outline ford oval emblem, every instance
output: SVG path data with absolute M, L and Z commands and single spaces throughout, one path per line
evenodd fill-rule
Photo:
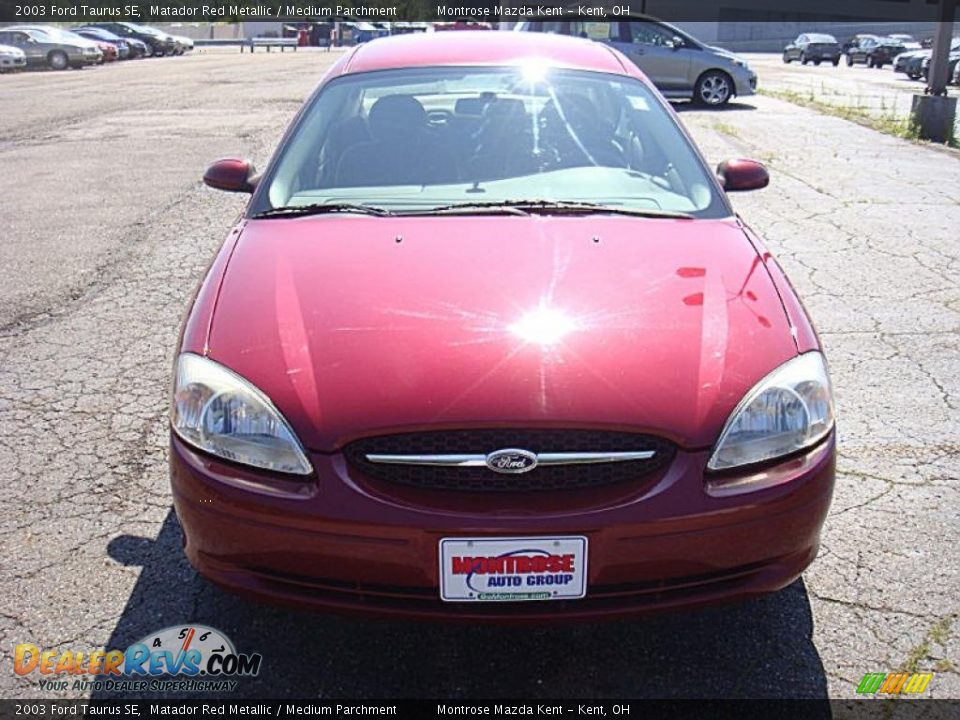
M 503 474 L 518 474 L 527 472 L 534 469 L 537 465 L 537 455 L 529 451 L 518 449 L 501 449 L 488 454 L 485 459 L 486 465 L 492 471 Z

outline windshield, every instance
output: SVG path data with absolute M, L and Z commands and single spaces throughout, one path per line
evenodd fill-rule
M 700 217 L 726 217 L 732 213 L 701 160 L 674 120 L 644 84 L 629 77 L 580 71 L 537 68 L 421 68 L 363 73 L 334 80 L 310 102 L 251 206 L 251 215 L 283 207 L 346 203 L 400 212 L 420 212 L 457 204 L 490 204 L 538 200 L 590 203 L 626 209 L 684 213 Z
M 837 41 L 833 36 L 825 34 L 809 34 L 807 37 L 811 43 L 822 43 L 820 44 L 836 43 Z

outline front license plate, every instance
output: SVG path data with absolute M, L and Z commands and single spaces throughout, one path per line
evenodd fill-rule
M 587 559 L 587 538 L 580 536 L 554 537 L 470 538 L 441 538 L 439 550 L 440 568 L 440 592 L 442 600 L 458 602 L 557 600 L 582 598 L 586 595 Z

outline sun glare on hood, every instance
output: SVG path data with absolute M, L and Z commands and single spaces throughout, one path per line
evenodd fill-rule
M 556 345 L 564 339 L 568 334 L 577 329 L 575 321 L 563 312 L 555 309 L 544 307 L 539 307 L 524 315 L 516 322 L 509 326 L 509 331 L 527 343 L 548 347 Z

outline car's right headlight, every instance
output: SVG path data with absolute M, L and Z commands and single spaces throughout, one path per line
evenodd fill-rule
M 707 466 L 707 470 L 718 471 L 772 460 L 810 447 L 821 441 L 834 427 L 834 410 L 832 392 L 824 358 L 820 352 L 808 352 L 785 363 L 768 375 L 751 389 L 735 409 L 725 425 Z
M 262 469 L 299 475 L 311 475 L 312 468 L 298 439 L 286 421 L 265 394 L 238 374 L 207 358 L 191 353 L 183 353 L 178 359 L 175 371 L 171 419 L 173 429 L 181 439 L 199 449 L 227 460 Z

